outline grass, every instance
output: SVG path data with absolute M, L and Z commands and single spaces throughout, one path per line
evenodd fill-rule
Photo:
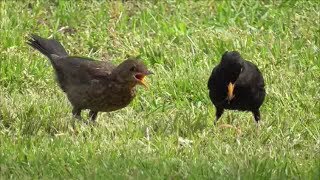
M 90 179 L 289 179 L 320 179 L 320 93 L 319 89 L 320 69 L 319 49 L 320 45 L 320 5 L 318 1 L 257 1 L 253 0 L 239 1 L 138 1 L 119 2 L 88 1 L 52 1 L 38 0 L 31 3 L 23 1 L 0 1 L 0 163 L 0 179 Z M 82 123 L 77 123 L 77 134 L 72 129 L 71 106 L 55 82 L 52 68 L 46 58 L 26 45 L 25 41 L 30 32 L 46 37 L 52 36 L 60 40 L 71 54 L 120 63 L 127 55 L 139 55 L 155 74 L 147 80 L 151 87 L 147 90 L 139 88 L 138 97 L 127 107 L 119 111 L 99 114 L 97 126 L 88 126 Z M 213 126 L 215 111 L 209 99 L 206 84 L 212 69 L 220 60 L 222 53 L 227 50 L 239 50 L 244 58 L 254 62 L 262 70 L 266 83 L 267 97 L 261 109 L 262 119 L 260 129 L 256 128 L 251 113 L 227 111 L 222 117 L 217 126 Z M 223 128 L 224 124 L 230 124 L 235 128 Z

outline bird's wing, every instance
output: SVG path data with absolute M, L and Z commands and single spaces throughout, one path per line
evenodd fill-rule
M 108 62 L 102 61 L 93 61 L 95 62 L 90 62 L 90 64 L 82 64 L 81 68 L 85 70 L 91 78 L 104 78 L 108 77 L 111 73 L 112 71 L 115 67 L 114 65 Z
M 243 69 L 239 75 L 239 76 L 236 81 L 235 84 L 236 87 L 251 88 L 255 88 L 260 85 L 261 78 L 263 82 L 263 79 L 261 73 L 258 69 L 257 66 L 252 63 L 248 61 L 245 61 L 243 68 Z
M 83 85 L 86 84 L 90 84 L 93 79 L 108 78 L 114 68 L 114 65 L 108 62 L 100 61 L 96 61 L 91 59 L 79 57 L 58 57 L 54 58 L 54 66 L 57 75 L 58 81 L 62 89 L 67 86 L 70 85 L 75 85 L 79 84 Z
M 216 82 L 216 77 L 218 66 L 216 66 L 212 71 L 211 75 L 208 81 L 207 88 L 210 90 L 212 90 L 214 85 Z

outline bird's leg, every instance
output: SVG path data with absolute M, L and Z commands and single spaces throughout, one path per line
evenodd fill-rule
M 78 119 L 80 122 L 82 118 L 81 117 L 81 109 L 75 108 L 73 108 L 72 113 L 74 118 Z
M 257 110 L 253 110 L 252 112 L 254 116 L 254 118 L 257 124 L 259 124 L 260 116 L 260 112 L 258 108 Z
M 259 123 L 260 117 L 260 113 L 259 109 L 254 110 L 252 111 L 254 116 L 254 118 L 256 122 L 255 125 L 256 123 L 257 133 L 259 133 L 260 125 L 262 123 Z
M 78 120 L 81 121 L 82 120 L 81 115 L 81 109 L 76 108 L 74 107 L 72 111 L 72 113 L 73 117 L 74 118 Z M 77 132 L 75 122 L 75 120 L 73 119 L 72 122 L 72 129 L 73 127 L 72 131 Z
M 221 108 L 216 107 L 216 118 L 214 122 L 214 124 L 215 126 L 218 120 L 221 116 L 223 114 L 224 110 L 225 109 Z
M 97 117 L 98 112 L 96 111 L 94 111 L 90 110 L 89 115 L 91 121 L 94 122 L 95 122 L 95 121 Z

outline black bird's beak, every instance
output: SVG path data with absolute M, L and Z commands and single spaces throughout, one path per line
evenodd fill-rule
M 230 82 L 228 85 L 227 98 L 228 102 L 230 103 L 230 102 L 234 97 L 235 96 L 233 92 L 234 90 L 235 84 L 234 84 Z

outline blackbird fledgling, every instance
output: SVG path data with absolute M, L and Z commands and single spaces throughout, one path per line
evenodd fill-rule
M 43 54 L 48 57 L 56 73 L 57 81 L 61 88 L 66 94 L 73 107 L 72 113 L 77 119 L 81 119 L 81 111 L 85 109 L 90 109 L 89 116 L 92 121 L 96 120 L 98 112 L 108 112 L 117 110 L 125 107 L 132 101 L 136 94 L 135 87 L 137 85 L 142 85 L 147 86 L 144 82 L 144 77 L 150 74 L 152 74 L 141 61 L 135 58 L 129 58 L 116 67 L 112 63 L 101 61 L 96 61 L 88 58 L 73 56 L 69 56 L 63 46 L 57 41 L 53 39 L 46 39 L 33 34 L 27 43 L 31 46 L 39 51 Z
M 228 51 L 223 54 L 221 61 L 213 70 L 208 82 L 209 95 L 212 102 L 216 108 L 216 117 L 215 124 L 224 112 L 224 109 L 236 110 L 245 111 L 250 111 L 252 112 L 257 123 L 260 119 L 260 113 L 259 109 L 263 102 L 265 97 L 265 86 L 263 77 L 257 66 L 250 62 L 243 59 L 237 51 L 233 51 L 229 52 Z

